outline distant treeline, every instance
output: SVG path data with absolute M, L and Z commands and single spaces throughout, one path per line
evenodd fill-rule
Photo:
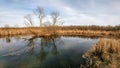
M 114 26 L 102 26 L 92 25 L 90 26 L 63 26 L 62 29 L 65 30 L 94 30 L 97 31 L 95 30 L 106 31 L 119 31 L 120 29 L 120 25 Z
M 103 31 L 119 31 L 120 29 L 120 25 L 114 26 L 99 26 L 95 25 L 92 25 L 88 26 L 53 26 L 56 27 L 56 29 L 65 30 L 93 30 L 98 31 L 96 30 Z M 34 29 L 45 29 L 47 27 L 20 27 L 17 29 L 25 29 L 29 28 Z M 3 27 L 1 28 L 0 29 L 16 29 L 16 27 Z M 52 26 L 48 26 L 51 27 L 52 27 Z

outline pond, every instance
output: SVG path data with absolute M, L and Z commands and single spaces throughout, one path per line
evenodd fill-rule
M 24 36 L 20 36 L 18 37 L 12 37 L 0 38 L 0 68 L 79 68 L 81 64 L 83 64 L 85 63 L 85 59 L 82 58 L 82 55 L 90 49 L 92 45 L 96 43 L 98 40 L 97 38 L 93 38 L 75 37 L 63 37 L 65 36 L 59 37 L 38 37 Z

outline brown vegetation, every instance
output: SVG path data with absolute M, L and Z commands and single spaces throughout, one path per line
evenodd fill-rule
M 81 36 L 90 36 L 105 37 L 115 37 L 120 38 L 120 29 L 118 29 L 114 31 L 115 28 L 118 28 L 116 27 L 109 28 L 107 27 L 102 27 L 102 25 L 100 29 L 100 27 L 95 27 L 94 30 L 92 26 L 83 26 L 85 27 L 81 26 L 47 26 L 45 27 L 32 27 L 18 28 L 0 28 L 0 36 L 4 36 L 19 35 L 32 35 L 41 36 L 56 35 L 72 36 L 76 36 L 74 35 Z
M 91 49 L 90 51 L 86 53 L 83 57 L 87 59 L 87 67 L 98 68 L 119 68 L 120 66 L 120 39 L 109 39 L 103 38 L 105 39 L 100 39 Z

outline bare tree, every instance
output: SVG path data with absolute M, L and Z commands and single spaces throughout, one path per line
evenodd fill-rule
M 65 22 L 60 19 L 60 13 L 56 11 L 54 11 L 51 13 L 52 21 L 52 26 L 53 26 L 61 25 Z
M 52 21 L 52 26 L 55 26 L 57 23 L 59 16 L 59 12 L 54 11 L 51 13 Z
M 35 11 L 35 14 L 38 16 L 40 24 L 41 27 L 43 23 L 42 24 L 43 19 L 45 16 L 44 8 L 40 7 L 39 5 Z
M 25 20 L 25 25 L 31 27 L 29 26 L 33 26 L 33 22 L 30 14 L 26 14 L 28 15 L 24 16 Z
M 58 30 L 57 26 L 62 24 L 64 22 L 60 19 L 60 15 L 59 12 L 55 11 L 54 10 L 51 14 L 52 19 L 51 17 L 52 21 L 51 24 L 48 20 L 48 22 L 45 22 L 43 23 L 48 25 L 48 27 L 46 27 L 46 31 L 45 32 L 51 35 L 57 35 L 57 30 Z

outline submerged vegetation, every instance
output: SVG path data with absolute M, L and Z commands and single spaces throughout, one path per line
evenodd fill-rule
M 101 39 L 97 42 L 99 43 L 97 43 L 92 47 L 90 51 L 84 54 L 83 57 L 86 58 L 87 62 L 85 63 L 87 63 L 87 67 L 96 68 L 119 68 L 120 66 L 120 39 L 109 39 L 103 38 L 105 39 Z

